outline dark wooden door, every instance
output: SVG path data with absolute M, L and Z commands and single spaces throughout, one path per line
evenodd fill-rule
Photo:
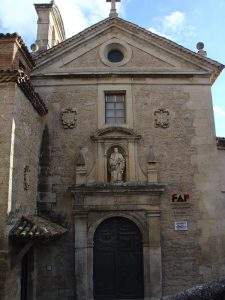
M 126 218 L 114 217 L 107 220 L 100 224 L 95 233 L 94 240 L 94 268 L 93 272 L 94 294 L 94 299 L 97 300 L 124 299 L 143 299 L 144 294 L 143 273 L 143 257 L 142 236 L 137 226 L 132 222 Z
M 22 260 L 21 265 L 21 300 L 32 300 L 33 298 L 33 285 L 32 274 L 34 266 L 33 267 L 34 260 L 33 253 L 33 249 L 31 248 L 25 255 Z

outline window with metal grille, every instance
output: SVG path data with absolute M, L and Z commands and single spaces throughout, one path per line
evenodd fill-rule
M 114 92 L 112 93 L 106 93 L 105 96 L 105 120 L 106 124 L 118 125 L 123 124 L 126 122 L 125 111 L 125 93 L 123 92 Z

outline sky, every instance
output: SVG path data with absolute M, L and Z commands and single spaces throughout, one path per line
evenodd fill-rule
M 120 17 L 137 24 L 156 33 L 166 37 L 196 52 L 196 44 L 200 41 L 204 42 L 208 57 L 225 64 L 225 0 L 125 0 L 121 0 L 121 4 L 117 4 Z M 0 32 L 17 32 L 21 35 L 28 46 L 35 42 L 36 36 L 36 26 L 37 18 L 33 3 L 48 3 L 50 0 L 0 0 Z M 65 27 L 67 38 L 79 32 L 89 26 L 107 17 L 109 13 L 110 3 L 106 3 L 106 0 L 55 0 L 61 12 Z M 225 70 L 217 80 L 212 89 L 216 128 L 216 135 L 225 137 Z

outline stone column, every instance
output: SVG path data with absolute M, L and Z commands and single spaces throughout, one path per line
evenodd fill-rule
M 149 212 L 148 215 L 149 235 L 149 239 L 150 271 L 150 287 L 151 295 L 150 299 L 161 299 L 162 293 L 162 267 L 161 248 L 160 215 L 160 211 L 156 211 L 154 212 Z
M 87 249 L 88 251 L 87 244 L 87 213 L 85 212 L 78 212 L 75 216 L 75 267 L 76 287 L 77 299 L 80 300 L 88 300 L 88 282 L 87 261 Z

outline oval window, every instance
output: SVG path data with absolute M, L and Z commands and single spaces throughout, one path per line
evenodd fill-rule
M 120 50 L 114 49 L 112 51 L 111 49 L 108 53 L 108 60 L 113 63 L 117 63 L 122 61 L 124 59 L 124 55 Z

